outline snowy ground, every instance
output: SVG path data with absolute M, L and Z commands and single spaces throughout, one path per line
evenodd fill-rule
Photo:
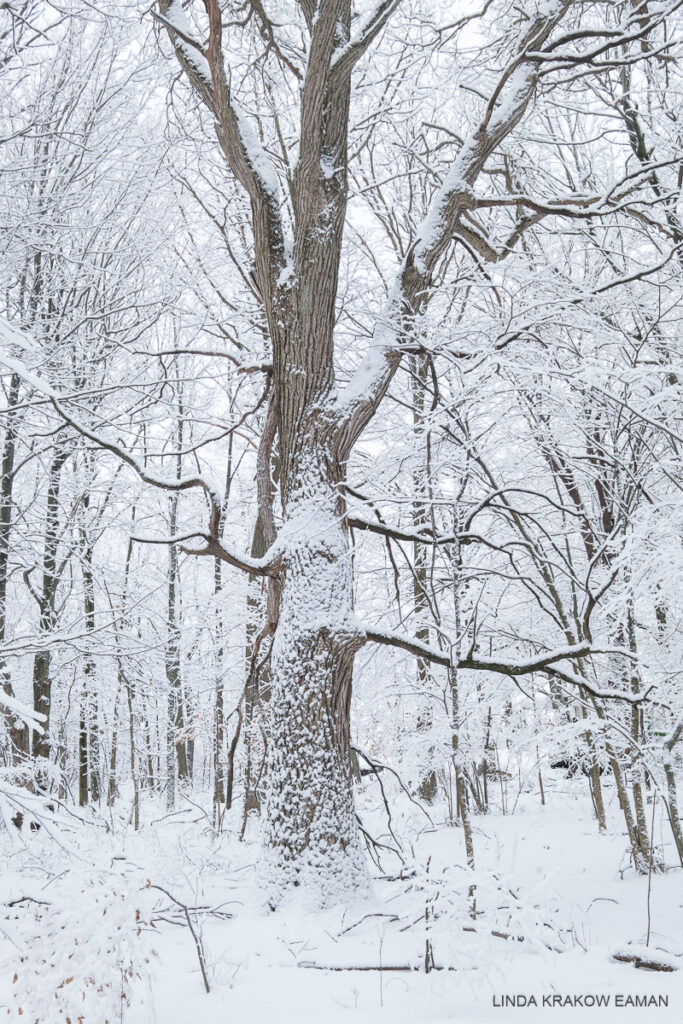
M 77 933 L 76 955 L 67 955 L 68 973 L 90 972 L 119 984 L 106 961 L 115 947 L 119 961 L 139 964 L 141 977 L 131 987 L 131 1006 L 110 1019 L 130 1024 L 276 1024 L 318 1024 L 322 1021 L 387 1022 L 580 1020 L 597 1021 L 683 1021 L 683 969 L 669 973 L 644 971 L 612 960 L 613 951 L 646 943 L 648 924 L 648 879 L 636 877 L 628 864 L 616 806 L 611 806 L 612 833 L 599 837 L 581 781 L 559 783 L 542 808 L 537 797 L 522 797 L 513 815 L 476 818 L 477 877 L 465 872 L 461 830 L 431 825 L 409 804 L 397 819 L 403 843 L 406 866 L 389 856 L 382 867 L 391 878 L 376 877 L 374 901 L 318 914 L 294 905 L 276 914 L 264 910 L 255 872 L 256 842 L 239 842 L 229 832 L 216 840 L 196 804 L 169 819 L 147 824 L 138 835 L 115 826 L 113 834 L 92 827 L 70 834 L 66 851 L 42 833 L 27 835 L 23 849 L 11 833 L 3 833 L 3 904 L 25 897 L 52 901 L 49 907 L 27 900 L 4 909 L 0 952 L 6 965 L 0 983 L 0 1006 L 10 1006 L 10 1019 L 32 1020 L 27 1011 L 19 1017 L 11 982 L 22 952 L 29 951 L 20 982 L 35 994 L 39 1024 L 62 1022 L 50 985 L 63 968 L 58 957 Z M 683 871 L 674 869 L 651 878 L 649 947 L 660 956 L 683 956 Z M 187 906 L 213 908 L 230 918 L 193 911 L 190 918 L 205 955 L 210 995 L 205 993 L 195 941 L 183 913 L 156 885 Z M 543 1006 L 544 995 L 609 995 L 608 1007 Z M 109 1019 L 105 995 L 89 992 L 82 1024 L 102 1024 Z M 637 1008 L 615 1006 L 618 996 L 668 995 L 668 1006 Z M 122 917 L 117 933 L 133 936 L 118 946 L 100 933 L 102 921 L 115 921 Z M 138 902 L 143 921 L 154 912 L 154 929 L 130 930 Z M 500 1006 L 509 995 L 535 997 L 538 1007 Z M 420 967 L 420 971 L 332 970 L 382 965 Z M 428 937 L 436 966 L 446 969 L 423 972 Z M 476 881 L 477 917 L 472 920 L 469 890 Z M 95 895 L 110 890 L 113 909 Z M 147 968 L 143 957 L 150 944 L 155 953 Z M 667 838 L 657 815 L 654 834 Z

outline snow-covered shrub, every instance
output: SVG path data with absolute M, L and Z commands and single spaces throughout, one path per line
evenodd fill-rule
M 114 1024 L 121 1021 L 126 1007 L 130 1005 L 134 984 L 146 976 L 153 953 L 151 942 L 151 894 L 144 884 L 116 872 L 82 871 L 61 883 L 50 903 L 31 905 L 22 929 L 24 947 L 15 970 L 12 996 L 13 1010 L 29 1024 L 58 1024 Z
M 424 899 L 426 932 L 436 962 L 461 969 L 475 968 L 503 957 L 504 945 L 525 953 L 561 952 L 568 948 L 566 934 L 570 929 L 570 922 L 562 920 L 558 899 L 543 879 L 530 886 L 524 886 L 500 873 L 479 869 L 475 871 L 456 865 L 449 865 L 440 869 L 418 870 L 413 887 Z

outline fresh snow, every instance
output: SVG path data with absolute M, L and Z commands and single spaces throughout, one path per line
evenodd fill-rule
M 547 779 L 547 807 L 531 792 L 521 795 L 513 815 L 492 814 L 474 819 L 478 865 L 474 876 L 465 869 L 462 830 L 440 823 L 444 809 L 432 809 L 433 826 L 408 800 L 394 797 L 394 828 L 404 845 L 403 880 L 397 856 L 387 855 L 382 872 L 374 871 L 372 896 L 349 907 L 313 912 L 293 901 L 275 914 L 265 909 L 257 872 L 258 842 L 254 833 L 240 844 L 232 829 L 215 838 L 197 799 L 169 817 L 159 808 L 147 807 L 148 821 L 136 835 L 117 817 L 108 833 L 101 818 L 66 830 L 65 848 L 42 833 L 2 834 L 2 897 L 0 1005 L 12 1005 L 12 978 L 20 954 L 47 956 L 56 921 L 65 926 L 58 942 L 64 942 L 105 905 L 95 883 L 110 893 L 117 926 L 130 927 L 134 907 L 154 924 L 116 948 L 122 963 L 139 941 L 140 977 L 131 982 L 131 1005 L 122 1015 L 123 1024 L 223 1024 L 227 1020 L 248 1024 L 319 1024 L 320 1020 L 359 1022 L 494 1022 L 502 1019 L 548 1021 L 541 997 L 595 994 L 611 998 L 609 1008 L 562 1006 L 562 1019 L 602 1023 L 648 1021 L 641 1008 L 614 1005 L 617 994 L 668 996 L 669 1006 L 656 1008 L 656 1021 L 681 1021 L 683 971 L 651 973 L 613 960 L 615 952 L 635 952 L 677 966 L 683 953 L 683 890 L 679 867 L 651 878 L 651 943 L 646 947 L 648 878 L 635 876 L 628 864 L 615 795 L 611 793 L 611 832 L 599 836 L 582 780 Z M 81 936 L 85 962 L 96 946 L 102 979 L 112 976 L 104 947 L 115 942 L 93 916 Z M 180 909 L 156 885 L 184 904 L 216 912 L 191 911 L 191 919 L 205 956 L 210 995 L 204 991 L 195 942 Z M 373 830 L 382 828 L 371 781 L 360 787 L 360 811 Z M 424 973 L 426 905 L 435 912 L 430 933 L 436 965 L 455 969 Z M 493 1003 L 506 995 L 534 996 L 539 1006 L 502 1009 Z M 467 892 L 475 880 L 480 916 L 473 922 L 468 913 Z M 414 966 L 411 972 L 344 970 L 381 964 Z M 498 938 L 492 931 L 525 937 L 523 942 Z M 667 831 L 658 812 L 654 826 L 658 837 Z M 35 933 L 35 910 L 41 911 L 42 934 Z M 43 1016 L 39 1024 L 56 1024 L 57 1017 Z M 52 901 L 45 913 L 39 901 Z
M 186 59 L 205 81 L 210 85 L 212 81 L 210 66 L 203 54 L 199 41 L 194 42 L 193 31 L 182 5 L 181 0 L 172 0 L 165 17 L 168 22 L 186 37 L 193 40 L 192 45 L 180 36 L 176 36 L 176 44 Z

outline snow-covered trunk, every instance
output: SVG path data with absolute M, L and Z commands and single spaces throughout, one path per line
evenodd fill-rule
M 45 639 L 56 625 L 56 598 L 60 575 L 58 567 L 58 553 L 60 540 L 59 521 L 60 510 L 59 499 L 62 469 L 68 457 L 69 451 L 57 449 L 49 467 L 45 519 L 45 535 L 43 557 L 42 586 L 37 596 L 39 612 L 39 635 Z M 52 684 L 52 654 L 50 646 L 46 644 L 43 649 L 39 648 L 34 658 L 33 673 L 33 696 L 35 709 L 46 716 L 43 733 L 32 732 L 32 755 L 49 760 L 51 750 L 50 719 L 52 708 L 51 690 Z M 47 785 L 47 776 L 45 769 L 40 767 L 40 786 Z
M 429 366 L 427 358 L 422 355 L 410 357 L 413 415 L 413 428 L 419 461 L 413 472 L 414 492 L 420 497 L 413 503 L 413 526 L 417 532 L 424 532 L 434 525 L 430 521 L 430 504 L 423 498 L 431 498 L 432 486 L 431 437 L 426 421 Z M 436 798 L 438 783 L 435 767 L 437 755 L 433 734 L 433 676 L 430 663 L 425 659 L 418 658 L 416 667 L 417 683 L 417 714 L 415 726 L 419 741 L 419 767 L 418 794 L 421 799 L 431 804 Z M 429 623 L 430 605 L 428 594 L 430 553 L 425 543 L 417 542 L 413 544 L 414 571 L 413 576 L 413 593 L 417 640 L 428 645 L 432 642 Z
M 671 758 L 671 751 L 666 748 L 663 765 L 667 784 L 667 795 L 666 806 L 677 853 L 682 867 L 683 867 L 683 830 L 678 809 L 678 803 L 676 777 Z
M 19 403 L 21 376 L 15 372 L 11 377 L 4 410 L 5 432 L 0 461 L 0 644 L 5 647 L 7 622 L 6 614 L 9 573 L 9 557 L 13 518 L 13 489 L 16 476 L 14 470 L 17 445 L 17 416 L 16 407 Z M 22 757 L 28 753 L 29 733 L 24 722 L 19 718 L 8 716 L 9 756 L 12 763 L 21 761 Z M 15 697 L 9 669 L 4 659 L 0 658 L 0 686 L 8 696 Z
M 301 886 L 310 900 L 325 904 L 365 891 L 369 882 L 354 809 L 349 742 L 349 715 L 353 661 L 361 639 L 354 615 L 350 553 L 339 487 L 340 473 L 327 445 L 312 441 L 301 446 L 291 460 L 284 526 L 281 535 L 283 555 L 283 581 L 278 622 L 272 652 L 272 690 L 268 765 L 269 794 L 266 827 L 266 851 L 271 900 L 275 903 L 284 889 Z
M 89 798 L 96 802 L 100 800 L 100 753 L 98 700 L 95 684 L 96 667 L 92 652 L 87 651 L 83 666 L 82 692 L 80 697 L 78 785 L 80 806 L 86 806 Z M 87 531 L 87 522 L 83 521 L 80 528 L 82 546 L 81 557 L 81 566 L 83 586 L 83 606 L 84 624 L 88 634 L 93 635 L 95 628 L 95 589 L 93 563 L 94 550 Z M 89 512 L 90 502 L 90 494 L 86 491 L 82 500 L 82 507 L 85 513 Z
M 453 542 L 450 548 L 451 572 L 451 584 L 453 603 L 453 629 L 455 640 L 451 653 L 451 662 L 448 672 L 448 679 L 451 698 L 451 732 L 452 760 L 454 769 L 456 789 L 456 814 L 460 817 L 463 828 L 465 848 L 468 866 L 473 872 L 475 868 L 473 834 L 469 810 L 461 738 L 463 720 L 461 714 L 458 678 L 459 645 L 461 636 L 462 556 L 459 538 L 461 523 L 459 511 L 459 501 L 462 496 L 462 487 L 454 502 L 452 516 Z M 471 913 L 475 916 L 476 908 L 474 895 L 475 891 L 473 885 L 470 889 Z

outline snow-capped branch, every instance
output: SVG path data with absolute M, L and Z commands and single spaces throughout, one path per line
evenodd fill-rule
M 206 547 L 197 549 L 184 547 L 180 548 L 184 553 L 199 556 L 210 556 L 216 558 L 253 575 L 274 577 L 279 574 L 281 567 L 281 552 L 277 542 L 271 546 L 264 556 L 260 558 L 253 557 L 242 553 L 237 553 L 225 547 L 224 543 L 217 538 L 206 534 L 196 534 L 192 536 L 202 536 L 206 543 Z
M 582 688 L 596 698 L 608 700 L 620 700 L 635 705 L 646 701 L 655 686 L 650 686 L 644 691 L 640 693 L 635 693 L 623 690 L 600 688 L 591 683 L 583 677 L 564 669 L 560 669 L 555 666 L 548 666 L 538 670 L 546 675 L 578 687 Z M 599 653 L 591 651 L 590 653 Z M 619 652 L 625 654 L 628 652 Z
M 215 517 L 217 526 L 220 520 L 221 502 L 220 497 L 211 484 L 200 475 L 195 475 L 171 479 L 151 472 L 124 448 L 83 424 L 67 411 L 57 397 L 52 397 L 52 404 L 64 421 L 80 434 L 107 451 L 115 455 L 134 470 L 141 480 L 158 488 L 171 491 L 182 491 L 194 488 L 201 488 L 206 494 L 211 505 L 212 521 Z
M 355 516 L 348 516 L 347 521 L 350 528 L 371 532 L 384 537 L 401 541 L 423 543 L 429 545 L 442 545 L 453 543 L 453 535 L 436 536 L 429 532 L 414 531 L 404 530 L 381 523 L 374 522 Z M 458 538 L 460 543 L 467 542 L 470 535 L 463 535 Z
M 447 653 L 440 651 L 421 641 L 403 636 L 392 631 L 380 630 L 374 628 L 365 630 L 366 639 L 381 645 L 396 647 L 406 651 L 417 657 L 448 668 L 451 664 L 451 658 Z
M 18 718 L 27 725 L 29 729 L 43 734 L 43 729 L 40 723 L 46 721 L 46 715 L 32 708 L 18 699 L 0 689 L 0 706 L 12 715 Z
M 501 656 L 496 658 L 480 656 L 461 658 L 454 664 L 449 654 L 419 640 L 409 638 L 395 632 L 373 628 L 364 630 L 366 639 L 381 645 L 392 646 L 406 651 L 421 659 L 449 668 L 479 671 L 487 671 L 514 677 L 528 675 L 538 672 L 557 677 L 576 686 L 582 687 L 596 697 L 603 699 L 617 699 L 636 704 L 645 700 L 652 688 L 643 693 L 637 694 L 619 690 L 597 688 L 584 678 L 565 669 L 556 667 L 555 663 L 574 658 L 583 658 L 607 652 L 592 648 L 588 641 L 571 645 L 524 659 Z M 609 652 L 631 656 L 629 651 L 620 650 Z
M 278 176 L 272 162 L 245 114 L 241 111 L 232 94 L 222 48 L 222 14 L 217 0 L 204 0 L 209 22 L 209 38 L 204 48 L 192 35 L 190 25 L 179 0 L 160 0 L 160 12 L 180 64 L 190 83 L 216 119 L 216 133 L 230 170 L 245 190 L 252 202 L 256 271 L 260 293 L 268 310 L 276 288 L 276 282 L 285 265 L 284 231 L 279 209 L 280 204 Z
M 468 657 L 460 660 L 452 667 L 492 671 L 510 675 L 525 675 L 541 670 L 559 661 L 571 658 L 585 657 L 594 652 L 589 643 L 583 642 L 540 654 L 528 659 L 520 659 L 509 657 L 488 658 L 484 657 Z M 377 643 L 398 647 L 438 664 L 448 667 L 453 665 L 451 657 L 446 653 L 420 641 L 406 638 L 392 631 L 372 629 L 366 631 L 366 638 Z
M 399 270 L 395 284 L 376 327 L 368 353 L 337 402 L 337 414 L 340 420 L 339 445 L 341 458 L 346 458 L 355 442 L 372 418 L 388 389 L 402 359 L 402 346 L 409 342 L 415 317 L 423 311 L 431 296 L 432 282 L 436 267 L 459 231 L 463 214 L 477 207 L 473 187 L 490 156 L 522 119 L 534 94 L 538 78 L 538 59 L 528 56 L 528 51 L 543 45 L 568 9 L 568 0 L 553 0 L 532 18 L 515 54 L 498 79 L 479 125 L 465 140 L 442 182 Z
M 402 0 L 381 0 L 365 18 L 362 24 L 351 37 L 346 45 L 334 52 L 330 66 L 332 71 L 339 74 L 349 74 L 357 62 L 362 56 L 386 24 L 391 16 L 400 4 Z

